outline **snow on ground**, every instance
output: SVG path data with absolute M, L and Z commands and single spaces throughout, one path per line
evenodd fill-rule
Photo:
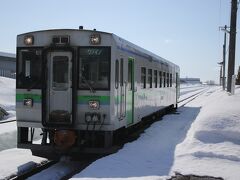
M 8 149 L 10 150 L 5 150 L 0 152 L 0 160 L 1 158 L 0 165 L 0 179 L 7 179 L 11 176 L 19 174 L 34 167 L 38 164 L 43 161 L 43 159 L 38 157 L 32 156 L 30 151 L 23 150 L 19 149 Z
M 15 90 L 15 81 L 16 83 L 15 79 L 13 79 L 2 77 L 0 75 L 0 107 L 4 108 L 9 114 L 10 115 L 4 118 L 5 119 L 14 119 L 15 117 Z
M 0 160 L 1 158 L 0 165 L 0 179 L 3 179 L 12 175 L 19 174 L 36 165 L 45 160 L 45 159 L 37 157 L 31 155 L 31 151 L 27 150 L 20 149 L 16 149 L 17 139 L 16 122 L 12 122 L 8 123 L 0 124 Z M 15 79 L 5 78 L 0 76 L 0 107 L 3 107 L 10 115 L 4 118 L 4 120 L 8 120 L 15 119 Z
M 207 85 L 197 84 L 181 84 L 180 87 L 180 96 L 182 96 L 189 93 L 199 90 L 201 90 L 207 87 L 205 86 Z
M 191 87 L 190 85 L 186 86 L 188 85 L 182 85 L 180 88 L 180 96 L 179 101 L 181 101 L 191 96 L 206 90 L 210 88 L 210 86 L 208 86 L 200 84 L 196 84 Z M 181 106 L 179 103 L 179 107 Z
M 0 154 L 2 150 L 8 149 L 16 147 L 17 141 L 17 139 L 16 122 L 12 122 L 8 123 L 0 124 Z
M 4 108 L 9 114 L 7 117 L 5 115 L 3 121 L 6 120 L 16 119 L 15 118 L 15 82 L 17 82 L 13 79 L 2 77 L 0 75 L 0 107 Z M 16 122 L 11 122 L 13 123 L 9 123 L 1 124 L 0 127 L 0 151 L 3 150 L 11 148 L 16 147 Z
M 237 87 L 235 96 L 230 96 L 220 90 L 212 94 L 211 90 L 205 94 L 205 98 L 197 99 L 192 103 L 187 105 L 192 107 L 197 105 L 202 107 L 199 114 L 189 130 L 186 138 L 182 143 L 177 145 L 175 152 L 175 161 L 171 171 L 178 171 L 185 174 L 192 174 L 205 175 L 220 176 L 226 179 L 238 179 L 240 176 L 240 87 Z
M 124 178 L 129 179 L 164 179 L 168 178 L 176 172 L 184 174 L 206 175 L 220 177 L 227 179 L 234 180 L 240 178 L 240 93 L 240 86 L 236 90 L 236 94 L 231 96 L 225 92 L 219 87 L 209 87 L 208 91 L 203 94 L 184 107 L 179 108 L 177 113 L 164 116 L 161 121 L 156 122 L 143 133 L 136 141 L 126 144 L 119 152 L 100 159 L 94 162 L 79 174 L 75 175 L 72 179 L 97 179 L 101 178 L 120 179 Z M 29 150 L 14 149 L 2 150 L 1 147 L 9 148 L 7 144 L 16 143 L 12 138 L 16 136 L 16 123 L 0 124 L 0 179 L 25 171 L 27 168 L 32 167 L 45 160 L 43 158 L 33 157 Z M 15 80 L 0 77 L 0 106 L 3 106 L 9 112 L 13 111 L 9 118 L 14 118 L 15 106 Z M 200 91 L 205 87 L 199 85 L 194 87 L 181 87 L 181 98 L 188 93 Z M 57 176 L 48 172 L 46 178 L 53 179 L 57 179 Z M 36 176 L 31 179 L 40 179 Z
M 230 96 L 219 87 L 212 87 L 205 93 L 186 106 L 178 110 L 179 114 L 172 114 L 163 117 L 163 120 L 155 123 L 143 133 L 139 139 L 131 143 L 126 144 L 118 153 L 100 159 L 93 163 L 79 174 L 75 175 L 72 179 L 80 179 L 109 178 L 118 179 L 122 178 L 135 179 L 165 179 L 176 172 L 185 174 L 206 175 L 235 180 L 240 177 L 240 102 L 240 86 L 236 90 L 236 95 Z
M 174 162 L 174 157 L 175 149 L 176 145 L 180 143 L 184 139 L 189 128 L 191 124 L 199 113 L 200 109 L 199 107 L 197 108 L 182 108 L 179 111 L 182 115 L 174 114 L 163 117 L 163 120 L 155 123 L 142 134 L 139 139 L 131 143 L 126 144 L 118 153 L 111 155 L 96 161 L 91 165 L 73 178 L 73 179 L 82 178 L 90 178 L 94 177 L 99 178 L 127 178 L 129 177 L 138 179 L 140 178 L 159 179 L 158 175 L 159 176 L 167 176 L 169 173 Z M 184 116 L 184 119 L 181 118 Z

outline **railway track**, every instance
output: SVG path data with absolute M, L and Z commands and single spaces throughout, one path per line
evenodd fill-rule
M 208 88 L 206 89 L 204 89 L 187 97 L 183 99 L 182 98 L 179 102 L 178 100 L 178 104 L 179 106 L 177 107 L 183 107 L 184 106 L 195 99 L 199 96 L 206 92 L 207 92 Z
M 49 160 L 45 161 L 40 164 L 36 165 L 37 166 L 30 169 L 25 172 L 18 175 L 13 175 L 9 177 L 5 178 L 7 179 L 12 180 L 18 180 L 27 179 L 29 177 L 33 176 L 33 175 L 38 173 L 44 170 L 45 169 L 46 169 L 55 164 L 56 164 L 56 161 L 47 161 Z
M 72 161 L 67 158 L 64 157 L 64 159 L 59 161 L 48 161 L 30 170 L 25 173 L 7 178 L 5 179 L 14 180 L 30 179 L 28 180 L 35 179 L 55 179 L 66 180 L 70 178 L 84 169 L 90 164 L 99 158 L 99 156 L 94 156 L 96 157 L 88 158 L 89 159 L 84 158 L 78 161 Z
M 0 124 L 3 124 L 11 122 L 15 122 L 17 120 L 2 120 L 1 122 L 0 120 Z

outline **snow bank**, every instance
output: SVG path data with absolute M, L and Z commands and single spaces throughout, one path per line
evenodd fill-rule
M 234 96 L 230 96 L 220 90 L 212 94 L 211 90 L 203 96 L 209 97 L 204 100 L 199 100 L 188 105 L 192 107 L 197 105 L 202 107 L 200 112 L 190 129 L 184 142 L 178 145 L 175 152 L 175 161 L 171 171 L 177 171 L 186 174 L 209 175 L 218 177 L 222 177 L 225 179 L 238 179 L 240 176 L 240 88 L 238 87 Z
M 7 149 L 14 148 L 17 146 L 17 139 L 16 122 L 10 122 L 12 123 L 8 123 L 0 124 L 0 151 Z
M 27 150 L 15 149 L 11 149 L 9 150 L 1 151 L 0 156 L 1 161 L 0 162 L 0 179 L 7 179 L 12 176 L 16 175 L 21 174 L 36 166 L 44 160 L 43 158 L 36 157 L 31 155 L 31 151 Z
M 11 120 L 16 119 L 15 114 L 15 81 L 16 83 L 15 79 L 8 78 L 2 77 L 0 75 L 0 107 L 4 108 L 9 114 L 6 118 L 6 115 L 3 120 Z M 0 151 L 3 150 L 16 147 L 17 141 L 16 122 L 10 122 L 12 123 L 8 123 L 0 124 Z
M 0 85 L 1 89 L 0 94 L 0 106 L 1 106 L 7 109 L 4 110 L 15 110 L 15 91 L 16 93 L 15 86 L 16 88 L 15 83 L 16 83 L 15 79 L 8 78 L 2 77 L 0 75 Z
M 236 89 L 236 95 L 230 96 L 225 92 L 221 91 L 221 87 L 211 87 L 208 91 L 197 98 L 185 107 L 179 109 L 177 114 L 168 115 L 163 117 L 163 120 L 155 123 L 143 133 L 139 139 L 131 143 L 126 144 L 118 153 L 105 157 L 96 161 L 80 173 L 74 176 L 72 179 L 120 179 L 124 178 L 131 179 L 167 179 L 177 171 L 183 174 L 208 175 L 206 176 L 222 177 L 225 179 L 236 180 L 240 175 L 240 116 L 240 88 Z
M 9 119 L 15 119 L 15 114 L 16 116 L 15 109 L 15 99 L 16 89 L 15 91 L 16 84 L 15 86 L 16 82 L 15 79 L 8 78 L 2 77 L 0 75 L 0 107 L 4 108 L 9 114 L 9 116 L 5 117 L 4 120 Z

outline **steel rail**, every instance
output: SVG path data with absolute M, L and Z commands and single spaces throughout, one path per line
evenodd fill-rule
M 178 104 L 183 102 L 185 101 L 187 102 L 182 104 L 178 107 L 183 107 L 184 106 L 195 99 L 202 94 L 208 90 L 209 89 L 205 89 L 201 91 L 190 96 L 179 101 L 178 100 Z
M 12 122 L 17 121 L 15 120 L 2 120 L 1 122 L 0 120 L 0 124 L 2 124 Z
M 38 173 L 44 170 L 57 163 L 56 161 L 52 161 L 46 160 L 48 161 L 41 163 L 43 164 L 40 164 L 36 167 L 28 171 L 27 171 L 24 173 L 17 175 L 16 175 L 12 177 L 7 178 L 7 179 L 12 180 L 16 180 L 27 179 L 29 177 L 33 176 L 33 175 Z

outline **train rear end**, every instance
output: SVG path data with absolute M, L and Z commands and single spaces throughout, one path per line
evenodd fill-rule
M 58 158 L 61 154 L 74 155 L 78 155 L 82 153 L 96 153 L 107 154 L 114 151 L 113 145 L 112 147 L 114 126 L 110 120 L 110 72 L 111 46 L 109 46 L 111 38 L 109 34 L 102 34 L 92 31 L 85 31 L 60 30 L 56 31 L 42 31 L 19 35 L 17 39 L 17 74 L 16 107 L 18 134 L 18 147 L 21 148 L 31 149 L 33 155 L 51 158 Z

